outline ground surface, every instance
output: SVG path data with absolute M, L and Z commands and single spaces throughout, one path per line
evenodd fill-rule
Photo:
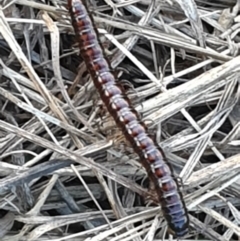
M 0 196 L 0 240 L 109 240 L 113 241 L 140 240 L 158 240 L 169 237 L 166 233 L 166 225 L 159 207 L 153 204 L 154 190 L 150 192 L 148 188 L 148 178 L 131 147 L 126 141 L 103 105 L 81 58 L 68 13 L 66 1 L 44 1 L 1 1 L 0 20 L 0 108 Z M 112 1 L 89 1 L 88 5 L 100 33 L 100 39 L 118 82 L 124 89 L 144 122 L 149 128 L 149 132 L 162 148 L 181 184 L 183 194 L 191 220 L 189 234 L 182 240 L 237 240 L 240 235 L 239 221 L 240 187 L 239 123 L 240 119 L 239 100 L 240 60 L 239 54 L 240 30 L 239 3 L 233 0 L 199 1 L 129 1 L 116 0 Z M 70 166 L 71 159 L 75 165 Z

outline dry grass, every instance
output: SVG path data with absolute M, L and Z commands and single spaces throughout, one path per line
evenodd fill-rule
M 153 200 L 155 195 L 148 191 L 147 175 L 139 163 L 137 156 L 126 142 L 103 106 L 81 59 L 74 38 L 65 1 L 2 0 L 0 14 L 0 75 L 0 175 L 5 178 L 0 181 L 1 206 L 0 233 L 1 240 L 52 240 L 56 241 L 67 240 L 156 241 L 166 237 L 166 224 L 158 206 L 145 204 L 146 199 Z M 100 32 L 102 42 L 114 70 L 143 119 L 165 152 L 168 159 L 174 167 L 176 176 L 180 177 L 183 191 L 191 221 L 191 229 L 185 240 L 237 240 L 240 235 L 239 219 L 240 193 L 240 169 L 239 138 L 240 134 L 239 89 L 240 66 L 239 43 L 240 18 L 238 12 L 240 1 L 231 0 L 199 1 L 190 0 L 174 1 L 131 1 L 116 0 L 112 1 L 89 1 L 90 8 Z M 58 170 L 41 178 L 28 178 L 38 164 L 61 158 L 74 160 L 76 164 Z

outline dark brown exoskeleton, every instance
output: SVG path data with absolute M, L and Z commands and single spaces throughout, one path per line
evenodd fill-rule
M 160 203 L 171 233 L 172 233 L 177 237 L 182 237 L 188 232 L 189 220 L 186 208 L 178 186 L 172 175 L 171 167 L 166 162 L 164 159 L 162 150 L 156 145 L 152 139 L 148 136 L 146 127 L 142 124 L 139 118 L 131 104 L 124 94 L 121 88 L 116 85 L 116 80 L 110 70 L 110 66 L 104 55 L 102 47 L 98 40 L 98 34 L 93 24 L 93 19 L 86 9 L 85 3 L 80 0 L 68 0 L 69 9 L 73 25 L 79 46 L 81 55 L 94 82 L 95 87 L 98 91 L 101 98 L 110 114 L 114 119 L 117 125 L 122 131 L 125 137 L 131 144 L 134 150 L 139 156 L 142 164 L 145 168 L 148 174 L 149 178 L 153 183 Z

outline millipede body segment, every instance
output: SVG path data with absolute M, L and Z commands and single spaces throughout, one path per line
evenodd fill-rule
M 139 156 L 142 164 L 145 168 L 148 174 L 150 179 L 153 183 L 160 203 L 162 207 L 163 214 L 167 221 L 170 232 L 178 237 L 182 237 L 188 232 L 189 220 L 184 202 L 177 183 L 173 177 L 171 167 L 164 160 L 163 153 L 161 150 L 148 135 L 146 128 L 141 122 L 136 112 L 124 94 L 121 88 L 117 85 L 114 77 L 110 70 L 110 66 L 104 55 L 102 47 L 98 40 L 97 32 L 93 24 L 93 19 L 86 9 L 85 3 L 79 0 L 68 0 L 69 9 L 73 25 L 79 46 L 81 55 L 94 82 L 94 84 L 99 93 L 99 94 L 107 109 L 114 119 L 117 125 L 122 131 L 125 137 L 131 144 L 134 150 Z

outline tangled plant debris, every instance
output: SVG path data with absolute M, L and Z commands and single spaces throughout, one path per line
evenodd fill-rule
M 0 240 L 88 240 L 151 240 L 168 239 L 166 224 L 147 176 L 131 146 L 124 139 L 99 97 L 79 53 L 69 16 L 66 1 L 32 1 L 26 0 L 8 1 L 2 0 L 0 14 L 0 72 L 1 76 L 0 87 L 0 193 L 1 197 L 0 220 Z M 239 37 L 240 21 L 239 12 L 240 0 L 220 0 L 206 1 L 202 0 L 130 1 L 91 1 L 87 3 L 100 32 L 100 39 L 118 82 L 126 92 L 153 137 L 163 149 L 179 181 L 190 218 L 190 230 L 183 240 L 239 240 L 239 198 L 240 184 L 239 124 L 240 118 L 239 105 L 239 80 L 240 74 Z

